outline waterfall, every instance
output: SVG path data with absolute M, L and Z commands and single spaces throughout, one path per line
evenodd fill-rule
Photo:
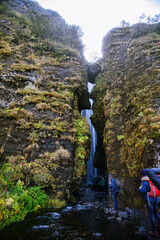
M 94 168 L 93 163 L 94 159 L 95 149 L 97 142 L 97 134 L 94 127 L 91 122 L 90 118 L 93 114 L 92 107 L 93 101 L 94 100 L 90 99 L 89 100 L 91 104 L 91 109 L 87 110 L 82 110 L 81 115 L 87 118 L 88 121 L 90 126 L 91 138 L 91 144 L 90 155 L 89 159 L 87 163 L 87 173 L 85 183 L 87 185 L 92 183 L 93 178 L 97 176 L 97 170 L 98 169 Z M 94 84 L 88 83 L 88 91 L 90 94 L 94 86 Z

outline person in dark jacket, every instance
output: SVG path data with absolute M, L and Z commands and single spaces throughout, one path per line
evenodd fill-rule
M 118 209 L 117 198 L 118 191 L 117 190 L 119 187 L 115 181 L 114 178 L 112 178 L 109 184 L 109 186 L 111 193 L 113 201 L 114 209 L 117 210 Z
M 107 182 L 105 178 L 103 177 L 102 176 L 98 183 L 101 193 L 101 197 L 104 197 L 106 200 L 106 193 L 107 189 L 106 186 Z
M 149 235 L 157 237 L 159 237 L 158 230 L 157 232 L 157 227 L 156 218 L 160 219 L 158 212 L 157 203 L 157 198 L 151 197 L 149 195 L 150 189 L 149 178 L 145 169 L 141 171 L 142 179 L 141 177 L 142 184 L 140 188 L 139 187 L 140 192 L 144 195 L 144 199 L 147 207 L 150 219 L 151 225 L 151 232 L 150 230 Z
M 99 187 L 100 185 L 101 195 L 104 196 L 106 195 L 106 181 L 104 177 L 102 177 L 98 183 Z

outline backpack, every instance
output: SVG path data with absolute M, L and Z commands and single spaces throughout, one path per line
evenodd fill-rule
M 153 183 L 149 180 L 150 189 L 149 196 L 153 198 L 159 197 L 160 195 L 160 191 L 155 187 Z

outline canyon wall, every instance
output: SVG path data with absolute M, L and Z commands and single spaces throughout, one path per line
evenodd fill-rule
M 103 50 L 102 67 L 103 71 L 98 75 L 95 82 L 96 84 L 92 96 L 94 101 L 92 121 L 99 135 L 103 136 L 103 144 L 106 156 L 106 168 L 108 173 L 120 180 L 123 190 L 135 196 L 138 190 L 140 179 L 140 170 L 146 167 L 160 167 L 160 24 L 149 25 L 141 23 L 133 26 L 113 29 L 103 38 Z
M 39 186 L 54 200 L 61 201 L 65 199 L 70 199 L 70 194 L 79 187 L 86 172 L 86 162 L 89 156 L 90 142 L 90 131 L 88 123 L 86 119 L 80 115 L 80 111 L 84 108 L 90 108 L 87 90 L 87 69 L 83 54 L 83 47 L 80 39 L 81 33 L 79 27 L 67 25 L 57 12 L 43 9 L 38 3 L 28 0 L 12 0 L 8 1 L 2 1 L 0 5 L 0 112 L 0 163 L 1 171 L 0 175 L 1 197 L 5 197 L 9 187 L 20 181 L 27 187 Z

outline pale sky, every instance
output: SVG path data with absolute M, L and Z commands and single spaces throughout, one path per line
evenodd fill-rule
M 36 0 L 41 6 L 47 9 L 51 9 L 58 12 L 65 21 L 69 24 L 74 24 L 80 26 L 82 30 L 83 34 L 82 40 L 85 46 L 84 55 L 88 61 L 92 61 L 95 54 L 101 56 L 102 39 L 106 35 L 108 31 L 115 27 L 119 27 L 122 20 L 124 20 L 132 24 L 139 22 L 139 18 L 143 13 L 154 18 L 155 14 L 160 14 L 160 0 Z

